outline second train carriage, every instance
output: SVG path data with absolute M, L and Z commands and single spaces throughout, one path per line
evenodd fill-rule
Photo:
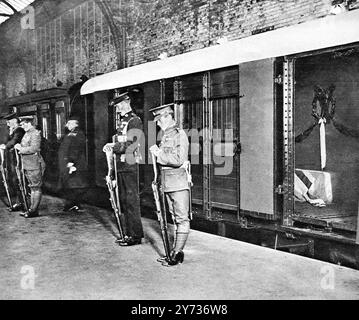
M 58 161 L 57 152 L 62 139 L 65 135 L 66 131 L 65 125 L 67 120 L 70 116 L 77 116 L 80 120 L 82 128 L 87 132 L 86 156 L 90 170 L 94 173 L 93 148 L 93 124 L 92 113 L 90 99 L 85 99 L 80 96 L 80 87 L 84 83 L 80 82 L 69 88 L 54 88 L 46 90 L 38 91 L 5 100 L 8 112 L 17 113 L 19 117 L 30 115 L 34 116 L 35 120 L 35 126 L 42 132 L 43 142 L 42 140 L 43 154 L 46 164 L 46 169 L 44 182 L 45 188 L 48 192 L 57 192 L 58 174 Z
M 83 119 L 82 126 L 87 136 L 87 157 L 93 176 L 94 187 L 105 187 L 106 162 L 101 149 L 115 131 L 117 117 L 107 105 L 115 93 L 131 90 L 134 94 L 133 105 L 143 120 L 147 138 L 142 146 L 145 155 L 141 170 L 141 191 L 143 208 L 154 207 L 151 191 L 152 167 L 148 160 L 148 147 L 156 141 L 156 135 L 148 134 L 157 130 L 148 109 L 157 105 L 175 102 L 177 121 L 189 134 L 191 142 L 190 154 L 193 167 L 193 203 L 195 210 L 193 226 L 201 230 L 269 247 L 307 255 L 321 259 L 359 268 L 359 255 L 357 235 L 359 174 L 358 150 L 359 52 L 359 11 L 347 13 L 265 33 L 173 57 L 128 68 L 100 76 L 74 86 L 72 90 L 54 89 L 8 100 L 8 105 L 22 115 L 35 113 L 44 135 L 56 144 L 61 139 L 66 118 L 75 113 Z M 307 202 L 303 195 L 309 195 L 309 200 L 322 200 L 326 207 Z M 54 191 L 56 167 L 49 188 Z

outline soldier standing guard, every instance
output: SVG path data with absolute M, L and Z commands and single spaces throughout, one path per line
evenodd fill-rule
M 139 163 L 141 159 L 139 151 L 139 142 L 143 132 L 143 127 L 141 119 L 135 113 L 131 106 L 130 94 L 126 92 L 113 99 L 109 106 L 116 108 L 116 114 L 120 114 L 120 120 L 117 128 L 117 133 L 113 138 L 112 143 L 106 144 L 103 149 L 104 152 L 114 152 L 117 169 L 116 173 L 112 169 L 112 176 L 117 175 L 117 179 L 119 186 L 119 194 L 121 209 L 123 212 L 123 218 L 124 238 L 118 241 L 120 246 L 131 246 L 140 244 L 143 237 L 143 228 L 141 218 L 139 190 Z
M 41 132 L 35 129 L 33 124 L 34 118 L 33 116 L 20 117 L 21 126 L 25 130 L 25 134 L 20 144 L 16 144 L 15 148 L 21 156 L 22 165 L 31 193 L 31 205 L 29 211 L 19 214 L 26 218 L 38 217 L 39 213 L 38 211 L 42 196 L 42 191 L 43 177 L 45 170 L 45 163 L 41 155 Z
M 186 134 L 178 125 L 174 119 L 174 104 L 169 104 L 149 110 L 155 116 L 154 120 L 163 132 L 163 136 L 160 146 L 154 145 L 149 149 L 156 157 L 161 170 L 161 187 L 166 197 L 170 213 L 171 213 L 175 227 L 175 235 L 173 247 L 170 260 L 163 259 L 163 265 L 167 266 L 176 265 L 183 262 L 184 258 L 183 250 L 187 241 L 190 230 L 190 187 L 188 181 L 188 173 L 184 167 L 188 161 L 188 156 L 189 142 Z
M 14 149 L 15 145 L 21 143 L 22 139 L 25 134 L 24 129 L 20 127 L 20 121 L 15 112 L 4 117 L 7 121 L 7 124 L 9 128 L 9 135 L 8 140 L 6 144 L 0 145 L 0 148 L 7 151 L 6 155 L 7 161 L 6 160 L 9 176 L 9 183 L 10 195 L 15 198 L 15 202 L 10 209 L 12 212 L 19 211 L 22 209 L 21 200 L 21 193 L 18 184 L 16 173 L 16 158 Z

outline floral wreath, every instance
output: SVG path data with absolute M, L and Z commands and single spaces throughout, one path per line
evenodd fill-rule
M 315 127 L 319 125 L 324 122 L 326 125 L 332 122 L 337 131 L 342 134 L 349 137 L 359 138 L 359 131 L 355 129 L 349 128 L 338 121 L 335 116 L 336 106 L 336 99 L 334 93 L 336 87 L 332 84 L 328 89 L 324 89 L 320 86 L 316 85 L 314 89 L 314 98 L 312 104 L 312 116 L 314 117 L 315 121 L 309 128 L 297 136 L 296 135 L 295 142 L 297 143 L 301 143 L 310 136 Z

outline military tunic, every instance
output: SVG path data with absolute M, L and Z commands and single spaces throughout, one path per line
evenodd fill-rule
M 157 156 L 157 161 L 161 168 L 161 186 L 168 202 L 169 210 L 172 215 L 176 229 L 178 233 L 189 233 L 190 217 L 190 199 L 188 179 L 186 169 L 182 167 L 188 159 L 189 142 L 186 133 L 176 125 L 175 125 L 165 130 L 161 143 L 159 147 L 160 151 Z
M 118 172 L 117 177 L 119 185 L 121 208 L 123 212 L 124 221 L 123 225 L 125 235 L 132 238 L 137 239 L 143 238 L 143 228 L 141 218 L 139 188 L 139 168 L 138 163 L 140 162 L 141 158 L 139 147 L 140 139 L 143 132 L 143 127 L 141 119 L 131 111 L 124 116 L 120 120 L 119 126 L 117 130 L 117 134 L 113 137 L 114 148 L 113 150 L 116 157 L 116 163 Z
M 21 154 L 22 165 L 31 190 L 40 190 L 43 183 L 43 175 L 45 171 L 45 163 L 40 153 L 41 149 L 41 132 L 32 127 L 28 132 L 26 132 L 21 142 L 21 147 L 19 150 L 20 156 Z

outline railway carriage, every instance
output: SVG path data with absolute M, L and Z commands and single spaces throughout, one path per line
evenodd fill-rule
M 152 169 L 147 149 L 156 141 L 156 127 L 149 110 L 160 104 L 175 103 L 176 120 L 188 133 L 191 143 L 190 153 L 194 185 L 193 190 L 194 228 L 280 250 L 284 250 L 354 267 L 359 268 L 359 251 L 357 233 L 359 190 L 359 108 L 359 11 L 351 11 L 344 15 L 332 16 L 276 30 L 176 56 L 131 67 L 95 77 L 67 91 L 56 89 L 25 96 L 9 101 L 7 105 L 23 114 L 36 114 L 44 136 L 57 143 L 61 139 L 66 118 L 74 113 L 81 115 L 87 136 L 87 160 L 92 169 L 94 188 L 105 188 L 106 163 L 102 148 L 114 132 L 118 117 L 108 105 L 115 94 L 130 91 L 133 95 L 133 105 L 143 121 L 146 138 L 141 146 L 144 154 L 141 172 L 140 191 L 144 210 L 154 208 L 151 191 Z

